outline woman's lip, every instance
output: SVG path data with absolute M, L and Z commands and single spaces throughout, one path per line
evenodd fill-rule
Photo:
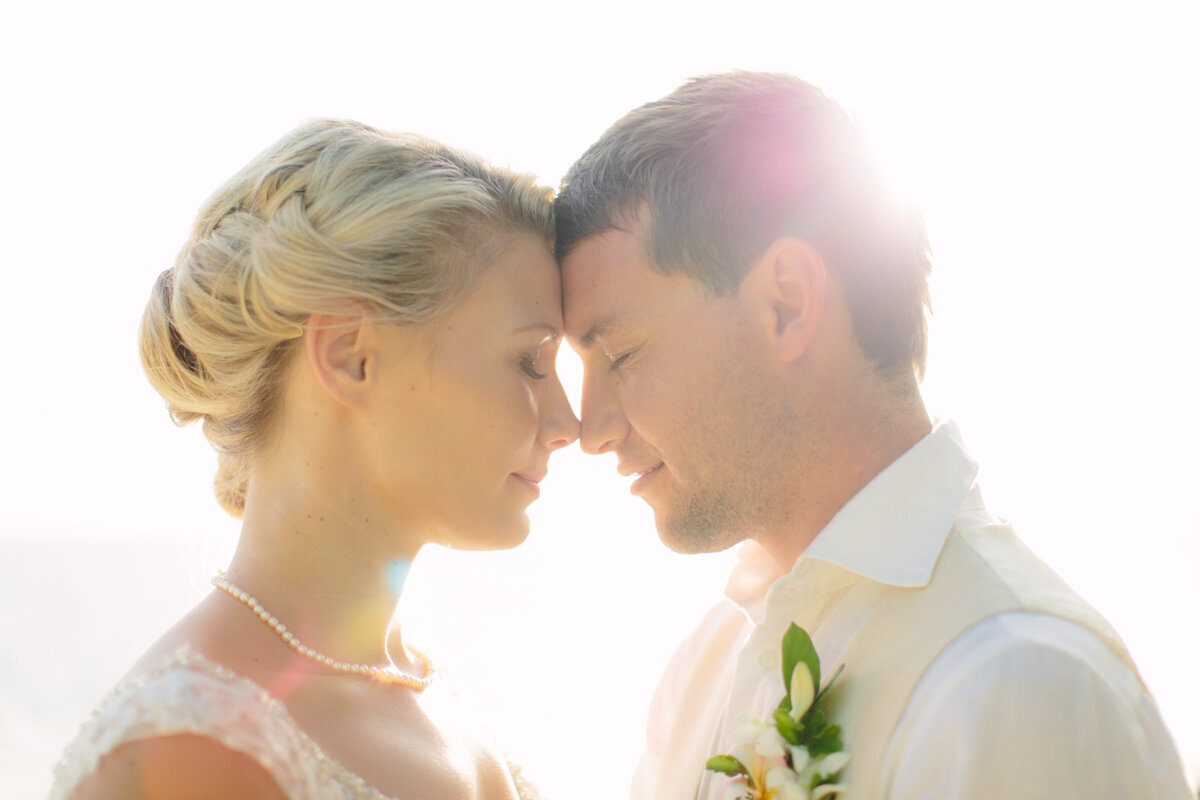
M 630 487 L 630 492 L 635 495 L 641 492 L 649 481 L 651 481 L 658 471 L 663 467 L 663 463 L 661 462 L 651 469 L 643 473 Z

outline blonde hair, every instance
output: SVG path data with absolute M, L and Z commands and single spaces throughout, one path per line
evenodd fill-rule
M 191 235 L 173 267 L 159 276 L 143 315 L 139 336 L 141 362 L 152 385 L 166 399 L 172 419 L 180 426 L 199 419 L 220 460 L 214 487 L 220 504 L 236 517 L 244 510 L 251 458 L 263 443 L 280 398 L 287 368 L 309 315 L 338 310 L 347 300 L 360 302 L 391 324 L 425 325 L 458 302 L 506 236 L 526 234 L 553 240 L 552 193 L 529 177 L 490 167 L 476 158 L 415 135 L 386 133 L 350 121 L 316 120 L 304 124 L 261 154 L 217 191 L 200 210 Z

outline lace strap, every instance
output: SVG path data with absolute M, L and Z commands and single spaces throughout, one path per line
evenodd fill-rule
M 194 734 L 210 738 L 260 763 L 288 798 L 338 798 L 342 800 L 388 800 L 384 795 L 330 758 L 297 726 L 282 703 L 256 684 L 184 647 L 158 668 L 119 685 L 85 724 L 55 769 L 55 782 L 50 795 L 51 800 L 66 798 L 85 777 L 96 769 L 103 757 L 121 745 L 142 739 L 181 734 Z
M 506 763 L 508 768 L 518 795 L 519 800 L 545 800 L 537 788 L 536 785 L 525 777 L 522 767 L 518 764 L 510 759 L 506 759 Z

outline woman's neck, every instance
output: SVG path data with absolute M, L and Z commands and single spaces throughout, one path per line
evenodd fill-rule
M 239 545 L 224 576 L 231 584 L 252 595 L 306 645 L 338 661 L 379 665 L 391 660 L 402 668 L 413 665 L 404 649 L 394 617 L 403 577 L 419 546 L 396 541 L 384 519 L 364 504 L 328 501 L 301 480 L 280 486 L 259 479 L 250 485 Z

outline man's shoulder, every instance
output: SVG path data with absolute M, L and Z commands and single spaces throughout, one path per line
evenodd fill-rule
M 923 588 L 942 602 L 964 603 L 976 607 L 981 618 L 1000 611 L 1021 610 L 1040 611 L 1073 619 L 1107 637 L 1110 630 L 1104 618 L 1058 574 L 1020 540 L 1010 525 L 999 523 L 955 529 L 947 538 L 930 582 Z
M 922 676 L 892 737 L 882 768 L 895 797 L 923 796 L 932 784 L 951 787 L 963 796 L 976 796 L 986 786 L 1008 785 L 1023 797 L 1120 796 L 1187 797 L 1179 761 L 1154 701 L 1130 667 L 1093 631 L 1067 618 L 1033 612 L 1011 611 L 982 620 L 955 639 Z M 998 766 L 1021 763 L 1029 783 L 1023 784 Z
M 949 535 L 927 585 L 891 587 L 844 654 L 848 672 L 833 696 L 844 719 L 858 721 L 856 746 L 869 758 L 882 757 L 887 731 L 892 731 L 909 709 L 933 709 L 938 691 L 960 687 L 970 695 L 976 687 L 991 684 L 1004 709 L 1012 710 L 1012 700 L 1023 695 L 1022 685 L 1032 675 L 1083 675 L 1084 682 L 1091 663 L 1119 664 L 1108 671 L 1140 684 L 1126 650 L 1107 622 L 1025 547 L 1007 525 L 987 525 L 956 530 Z M 1079 645 L 1070 653 L 1054 649 L 1055 638 L 1065 630 L 1072 634 L 1064 638 Z M 921 687 L 931 687 L 932 695 L 920 700 Z M 969 702 L 970 708 L 986 708 L 986 704 Z
M 1124 699 L 1139 698 L 1144 694 L 1142 684 L 1132 669 L 1095 630 L 1075 620 L 1054 614 L 1024 610 L 1010 610 L 982 619 L 956 637 L 934 660 L 921 678 L 914 695 L 914 705 L 924 705 L 917 697 L 924 692 L 939 694 L 954 691 L 968 680 L 995 690 L 1012 689 L 1027 691 L 1036 686 L 1065 687 L 1088 684 L 1107 688 Z
M 1101 646 L 1137 675 L 1123 642 L 1105 618 L 1050 567 L 1023 544 L 1008 524 L 988 524 L 954 530 L 947 538 L 929 583 L 896 592 L 878 615 L 885 625 L 912 632 L 910 644 L 926 651 L 929 664 L 941 654 L 966 647 L 963 642 L 987 643 L 989 649 L 999 647 L 1026 649 L 1052 646 L 1055 638 L 1040 635 L 1045 628 L 1073 633 L 1063 640 L 1080 643 Z

